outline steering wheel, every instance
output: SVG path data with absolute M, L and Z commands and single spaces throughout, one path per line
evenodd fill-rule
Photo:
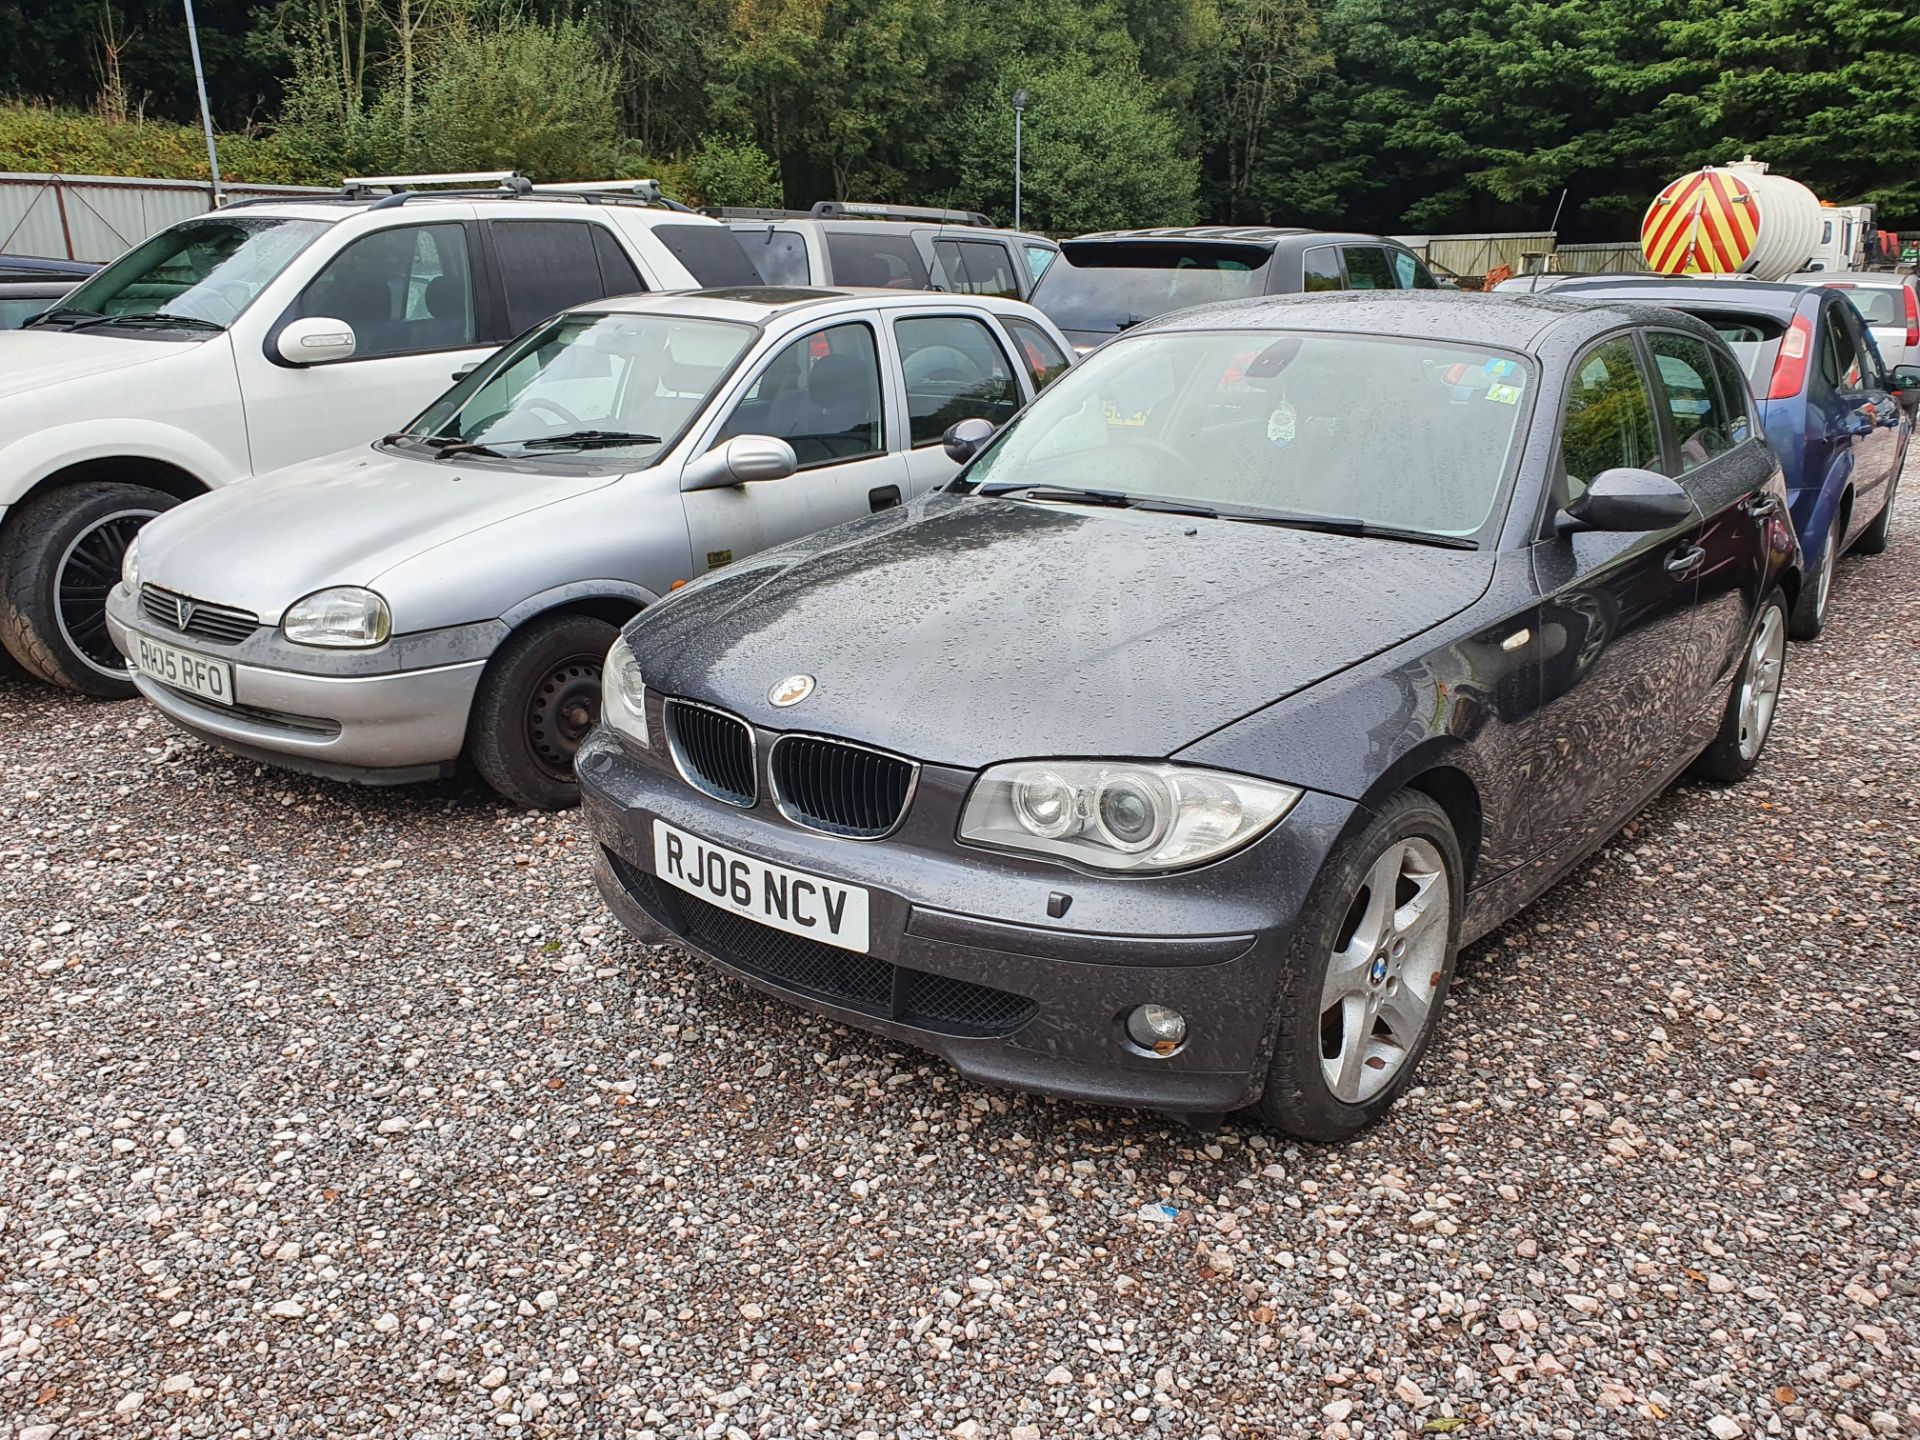
M 579 418 L 558 403 L 543 397 L 537 397 L 526 400 L 525 404 L 526 408 L 533 411 L 545 411 L 560 423 L 573 428 L 580 428 L 582 424 Z
M 1102 467 L 1129 467 L 1140 473 L 1157 477 L 1170 473 L 1182 482 L 1193 479 L 1193 468 L 1190 459 L 1169 442 L 1153 436 L 1136 433 L 1102 451 Z M 1155 483 L 1154 488 L 1158 490 L 1166 488 L 1162 483 Z

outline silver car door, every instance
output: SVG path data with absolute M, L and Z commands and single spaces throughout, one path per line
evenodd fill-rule
M 788 478 L 682 493 L 695 568 L 700 574 L 770 546 L 900 503 L 908 483 L 907 467 L 896 438 L 901 425 L 883 375 L 877 318 L 862 313 L 838 317 L 779 344 L 756 366 L 702 446 L 703 450 L 740 434 L 772 435 L 793 445 L 800 468 Z

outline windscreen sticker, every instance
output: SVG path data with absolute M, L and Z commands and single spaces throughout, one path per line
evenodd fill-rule
M 1267 437 L 1274 445 L 1283 447 L 1292 443 L 1297 434 L 1297 414 L 1290 402 L 1282 401 L 1278 408 L 1271 412 L 1267 425 Z
M 1113 401 L 1105 401 L 1102 408 L 1105 421 L 1109 427 L 1144 427 L 1147 422 L 1147 414 L 1145 410 L 1137 411 L 1130 415 L 1123 415 Z
M 1482 367 L 1482 371 L 1489 379 L 1498 381 L 1513 373 L 1517 368 L 1516 362 L 1510 359 L 1494 357 L 1488 359 Z
M 1511 405 L 1517 403 L 1522 393 L 1519 386 L 1508 384 L 1493 384 L 1486 390 L 1486 399 L 1492 402 Z

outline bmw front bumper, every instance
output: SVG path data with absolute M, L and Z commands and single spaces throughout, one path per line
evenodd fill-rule
M 618 919 L 643 940 L 681 944 L 756 987 L 823 1015 L 939 1055 L 970 1079 L 1077 1100 L 1173 1112 L 1217 1114 L 1248 1104 L 1262 1089 L 1271 1042 L 1275 990 L 1297 915 L 1331 846 L 1357 813 L 1351 801 L 1309 792 L 1276 828 L 1247 849 L 1195 872 L 1155 877 L 1109 876 L 959 845 L 953 837 L 973 772 L 923 764 L 906 821 L 884 841 L 849 840 L 787 821 L 766 797 L 742 810 L 688 786 L 659 753 L 637 754 L 605 728 L 591 735 L 577 757 L 584 813 L 593 833 L 598 887 Z M 654 856 L 653 820 L 768 863 L 866 889 L 869 897 L 869 952 L 861 957 L 733 915 L 657 878 Z M 1148 1001 L 1173 1007 L 1189 1020 L 1186 1044 L 1165 1059 L 1138 1048 L 1124 1031 L 1127 1013 Z
M 232 665 L 234 705 L 207 700 L 134 671 L 131 676 L 141 695 L 180 727 L 213 744 L 246 757 L 285 768 L 368 784 L 397 784 L 449 774 L 464 745 L 470 707 L 487 657 L 507 632 L 498 621 L 397 638 L 375 651 L 325 651 L 291 644 L 275 631 L 263 631 L 236 645 L 215 644 L 157 626 L 143 615 L 122 587 L 116 586 L 107 599 L 107 620 L 111 637 L 123 654 L 132 654 L 136 635 Z

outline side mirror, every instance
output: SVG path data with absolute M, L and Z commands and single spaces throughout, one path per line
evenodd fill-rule
M 770 436 L 749 434 L 736 436 L 689 462 L 682 474 L 682 491 L 695 491 L 729 487 L 741 484 L 787 478 L 798 470 L 798 462 L 794 450 L 786 440 Z
M 1563 521 L 1572 521 L 1571 528 L 1612 532 L 1640 532 L 1667 529 L 1691 518 L 1695 509 L 1685 490 L 1675 480 L 1646 469 L 1622 467 L 1601 472 L 1578 498 L 1562 512 Z
M 1920 366 L 1902 365 L 1894 368 L 1887 378 L 1888 387 L 1901 405 L 1911 413 L 1920 405 Z
M 995 425 L 983 418 L 975 417 L 958 421 L 944 432 L 942 442 L 944 453 L 957 464 L 966 464 L 995 434 Z
M 344 321 L 327 317 L 307 317 L 291 321 L 280 331 L 276 344 L 279 357 L 290 365 L 304 366 L 347 359 L 355 353 L 357 341 L 352 327 Z

